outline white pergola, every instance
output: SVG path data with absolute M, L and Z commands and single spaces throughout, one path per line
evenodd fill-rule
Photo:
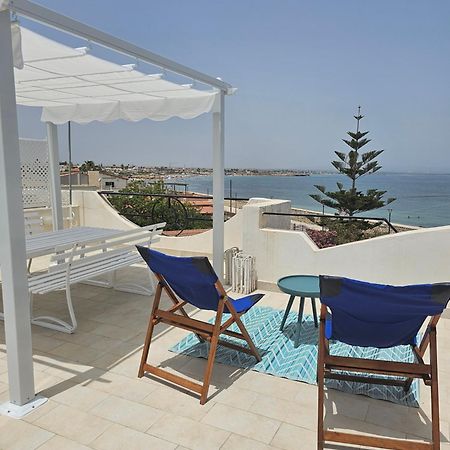
M 59 177 L 59 159 L 57 125 L 71 121 L 82 123 L 97 121 L 108 122 L 120 119 L 135 121 L 144 119 L 161 120 L 177 117 L 189 119 L 211 111 L 213 120 L 213 265 L 219 276 L 223 274 L 224 226 L 224 97 L 236 90 L 229 84 L 141 48 L 26 0 L 0 0 L 0 231 L 2 238 L 0 255 L 10 398 L 9 407 L 17 409 L 19 415 L 35 401 L 31 337 L 30 312 L 26 266 L 24 223 L 22 203 L 17 118 L 17 104 L 42 108 L 42 119 L 47 125 L 49 152 L 53 222 L 55 229 L 62 228 L 63 221 Z M 120 65 L 91 55 L 87 48 L 71 48 L 11 23 L 11 13 L 26 17 L 141 61 L 185 77 L 208 86 L 206 90 L 193 89 L 192 85 L 180 84 L 165 80 L 161 74 L 146 74 L 133 64 Z

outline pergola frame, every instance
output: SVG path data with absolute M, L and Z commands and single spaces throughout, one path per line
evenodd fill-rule
M 25 412 L 35 397 L 32 354 L 30 308 L 27 284 L 24 221 L 20 180 L 20 163 L 18 139 L 17 114 L 11 40 L 10 13 L 14 13 L 71 34 L 123 54 L 213 87 L 219 90 L 212 114 L 213 146 L 213 266 L 219 277 L 223 278 L 224 222 L 224 97 L 234 93 L 235 88 L 221 80 L 202 73 L 46 8 L 26 0 L 0 0 L 0 199 L 1 267 L 8 369 L 10 404 Z M 54 229 L 63 228 L 63 220 L 59 174 L 59 157 L 57 127 L 54 123 L 47 123 L 47 130 L 53 222 Z

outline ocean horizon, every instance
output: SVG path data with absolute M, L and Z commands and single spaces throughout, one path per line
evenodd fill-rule
M 396 201 L 386 207 L 377 209 L 361 215 L 388 218 L 391 214 L 391 222 L 401 224 L 425 227 L 436 227 L 450 224 L 450 174 L 384 172 L 363 177 L 359 180 L 357 185 L 360 190 L 374 188 L 387 191 L 384 198 L 395 197 Z M 336 182 L 341 181 L 348 187 L 348 179 L 342 175 L 327 173 L 305 176 L 283 176 L 261 175 L 251 176 L 241 175 L 225 177 L 225 196 L 230 197 L 230 186 L 232 196 L 245 198 L 260 197 L 283 199 L 291 201 L 293 207 L 322 212 L 322 206 L 308 195 L 318 192 L 313 185 L 324 185 L 329 190 L 337 190 Z M 212 176 L 194 176 L 181 179 L 188 185 L 187 190 L 207 194 L 212 194 Z M 325 207 L 325 213 L 332 214 L 336 211 Z

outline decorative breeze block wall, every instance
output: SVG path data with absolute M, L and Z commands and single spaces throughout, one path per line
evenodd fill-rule
M 43 207 L 50 207 L 49 176 L 49 166 L 47 141 L 43 140 L 23 139 L 19 139 L 21 166 L 23 203 L 25 209 Z

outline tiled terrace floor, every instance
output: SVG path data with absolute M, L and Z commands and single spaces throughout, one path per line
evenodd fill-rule
M 77 332 L 71 336 L 33 326 L 33 342 L 37 391 L 50 399 L 46 404 L 20 421 L 0 416 L 0 449 L 78 450 L 90 448 L 101 450 L 118 449 L 272 449 L 314 449 L 316 445 L 316 408 L 317 388 L 310 385 L 216 364 L 213 377 L 213 396 L 205 406 L 200 406 L 196 397 L 149 378 L 138 379 L 136 375 L 151 302 L 150 298 L 79 284 L 73 290 L 79 325 Z M 430 413 L 429 388 L 422 387 L 421 409 L 408 408 L 359 396 L 353 396 L 333 391 L 328 394 L 326 422 L 336 429 L 355 430 L 395 437 L 428 438 Z M 170 353 L 167 349 L 186 334 L 181 330 L 170 330 L 160 326 L 150 352 L 152 362 L 199 380 L 206 361 Z M 442 449 L 450 449 L 450 320 L 445 318 L 439 324 L 439 354 Z M 0 360 L 0 398 L 2 402 L 8 399 L 7 371 L 3 324 L 0 324 L 1 337 Z M 37 300 L 39 309 L 64 312 L 65 305 L 63 293 L 48 295 Z M 281 293 L 268 292 L 261 304 L 283 309 L 288 299 Z M 127 277 L 145 277 L 145 268 L 134 267 L 128 272 Z M 211 314 L 197 313 L 197 317 L 207 317 Z

